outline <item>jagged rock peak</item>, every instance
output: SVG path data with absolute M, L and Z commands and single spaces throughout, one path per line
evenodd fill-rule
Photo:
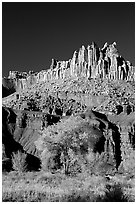
M 130 81 L 134 80 L 134 68 L 130 62 L 129 61 L 125 61 L 124 59 L 119 53 L 116 47 L 116 41 L 111 44 L 105 43 L 103 47 L 100 49 L 95 42 L 90 43 L 92 44 L 86 47 L 83 45 L 77 50 L 73 52 L 72 58 L 67 61 L 59 61 L 55 59 L 52 59 L 52 63 L 51 64 L 50 69 L 39 71 L 41 72 L 35 73 L 29 70 L 29 73 L 24 72 L 10 71 L 8 79 L 16 79 L 16 86 L 19 82 L 21 88 L 25 88 L 31 84 L 37 83 L 41 81 L 48 81 L 69 78 L 73 78 L 84 77 L 88 79 L 91 78 L 95 79 L 96 78 L 106 79 L 111 80 L 126 80 Z
M 107 48 L 108 47 L 108 43 L 106 42 L 101 50 L 103 50 Z

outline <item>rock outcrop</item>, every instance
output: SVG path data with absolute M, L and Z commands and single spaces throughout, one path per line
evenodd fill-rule
M 16 84 L 14 79 L 5 78 L 5 76 L 2 80 L 2 97 L 7 97 L 9 95 L 14 94 L 12 93 L 16 92 L 16 87 L 17 89 Z
M 3 155 L 5 155 L 9 158 L 13 152 L 19 149 L 26 152 L 30 155 L 39 158 L 39 153 L 35 145 L 37 138 L 41 138 L 41 133 L 45 126 L 45 132 L 47 126 L 54 124 L 59 122 L 61 118 L 68 118 L 73 115 L 74 117 L 81 114 L 81 116 L 87 119 L 91 124 L 95 122 L 95 128 L 99 130 L 104 142 L 101 139 L 102 150 L 104 154 L 103 158 L 99 158 L 101 162 L 106 160 L 107 163 L 119 171 L 125 172 L 134 171 L 135 134 L 134 115 L 135 110 L 134 77 L 134 68 L 130 62 L 125 60 L 119 53 L 115 42 L 111 45 L 105 44 L 102 49 L 98 48 L 96 44 L 94 43 L 87 47 L 82 46 L 79 50 L 75 51 L 71 59 L 67 61 L 60 61 L 53 59 L 51 64 L 50 69 L 37 72 L 30 71 L 29 73 L 23 72 L 11 71 L 8 78 L 3 78 L 3 86 L 11 96 L 3 95 L 3 105 L 6 106 L 3 110 Z M 96 164 L 97 168 L 95 171 L 103 167 Z M 89 106 L 90 112 L 85 112 Z M 100 145 L 96 147 L 100 148 Z
M 9 161 L 11 158 L 12 153 L 18 151 L 22 151 L 27 153 L 27 157 L 28 163 L 30 169 L 37 169 L 41 166 L 40 165 L 39 155 L 34 143 L 41 134 L 41 132 L 42 128 L 57 122 L 59 121 L 60 117 L 55 116 L 39 112 L 23 111 L 18 111 L 3 107 L 2 110 L 3 117 L 2 122 L 2 133 L 3 153 L 3 161 Z
M 33 71 L 29 71 L 29 73 L 26 72 L 10 71 L 8 79 L 13 81 L 17 90 L 24 89 L 32 85 L 43 81 L 43 82 L 61 79 L 70 78 L 84 77 L 88 79 L 93 79 L 98 78 L 112 80 L 122 80 L 133 81 L 134 79 L 134 68 L 130 62 L 129 61 L 125 61 L 124 59 L 119 53 L 116 47 L 116 43 L 111 44 L 105 43 L 105 44 L 102 49 L 98 48 L 96 44 L 93 41 L 92 44 L 87 46 L 87 47 L 82 46 L 80 49 L 74 52 L 72 58 L 67 61 L 60 61 L 53 59 L 51 64 L 50 69 L 34 73 Z
M 104 173 L 118 170 L 123 173 L 125 172 L 134 171 L 135 133 L 134 114 L 132 113 L 126 116 L 125 125 L 123 122 L 123 115 L 118 120 L 118 123 L 114 124 L 114 121 L 103 114 L 92 110 L 88 110 L 80 114 L 81 118 L 86 119 L 95 131 L 100 132 L 101 136 L 100 140 L 96 143 L 95 152 L 101 154 L 98 161 L 95 165 L 95 172 L 104 172 Z M 3 108 L 3 140 L 3 155 L 10 159 L 12 153 L 18 150 L 25 151 L 30 159 L 29 160 L 30 168 L 36 168 L 39 163 L 39 151 L 35 143 L 41 136 L 43 130 L 50 125 L 60 122 L 61 117 L 56 115 L 52 115 L 45 113 L 33 111 L 24 111 L 14 110 L 7 108 Z M 93 139 L 97 140 L 97 138 L 96 137 Z M 120 115 L 116 116 L 120 117 Z M 33 164 L 37 164 L 36 166 Z

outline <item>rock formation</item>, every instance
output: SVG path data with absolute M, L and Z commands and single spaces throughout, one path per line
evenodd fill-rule
M 3 119 L 2 120 L 2 133 L 3 153 L 3 160 L 6 161 L 11 158 L 12 153 L 18 151 L 18 150 L 23 151 L 27 153 L 27 158 L 31 161 L 28 161 L 29 165 L 31 169 L 36 168 L 36 169 L 40 167 L 39 155 L 34 143 L 37 139 L 40 134 L 41 136 L 41 130 L 45 127 L 49 125 L 51 125 L 58 122 L 60 118 L 61 117 L 57 116 L 46 114 L 40 112 L 28 111 L 18 111 L 3 107 L 2 110 Z
M 16 92 L 16 87 L 15 80 L 13 79 L 9 79 L 4 77 L 2 80 L 2 97 L 6 97 L 11 94 L 15 92 Z
M 23 72 L 14 71 L 10 71 L 9 75 L 8 80 L 13 80 L 17 90 L 21 89 L 25 89 L 31 85 L 44 81 L 48 81 L 68 78 L 71 77 L 71 78 L 84 77 L 88 79 L 97 78 L 112 80 L 122 80 L 133 81 L 134 79 L 134 68 L 130 62 L 129 61 L 125 61 L 119 53 L 116 47 L 116 43 L 111 44 L 105 43 L 105 44 L 102 49 L 98 48 L 96 44 L 93 41 L 90 46 L 89 44 L 86 49 L 82 44 L 82 47 L 78 50 L 76 50 L 73 54 L 72 59 L 71 59 L 67 61 L 60 61 L 53 59 L 51 64 L 50 69 L 34 73 L 33 71 L 29 71 L 29 73 Z
M 38 151 L 35 146 L 34 142 L 40 137 L 44 127 L 57 122 L 62 118 L 66 118 L 72 115 L 74 116 L 83 113 L 84 117 L 91 123 L 95 124 L 105 139 L 103 145 L 104 159 L 108 159 L 106 162 L 113 167 L 115 166 L 117 170 L 126 171 L 134 170 L 134 159 L 135 137 L 134 115 L 135 107 L 134 101 L 135 97 L 134 92 L 134 68 L 130 62 L 125 60 L 119 53 L 115 42 L 109 46 L 107 42 L 100 50 L 95 43 L 93 43 L 87 47 L 82 46 L 80 49 L 74 52 L 72 58 L 67 61 L 60 61 L 53 59 L 51 64 L 50 69 L 34 73 L 33 71 L 25 72 L 10 71 L 9 77 L 3 79 L 3 86 L 9 90 L 11 95 L 6 98 L 4 94 L 3 105 L 7 107 L 3 109 L 3 147 L 4 153 L 8 158 L 14 150 L 21 148 L 29 154 L 38 157 Z M 87 107 L 91 107 L 92 111 L 86 112 Z M 26 90 L 19 92 L 17 91 L 23 89 Z M 130 162 L 131 166 L 126 164 Z M 101 157 L 100 161 L 104 161 Z

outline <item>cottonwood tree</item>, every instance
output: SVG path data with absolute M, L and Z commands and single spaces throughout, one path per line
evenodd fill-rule
M 94 124 L 91 125 L 91 123 L 85 119 L 83 119 L 79 116 L 75 117 L 74 116 L 70 116 L 70 117 L 66 119 L 62 119 L 61 121 L 56 124 L 49 126 L 42 132 L 42 136 L 35 142 L 37 148 L 41 153 L 42 167 L 45 169 L 50 170 L 48 169 L 53 170 L 62 169 L 65 174 L 66 174 L 70 173 L 72 169 L 76 169 L 76 172 L 79 168 L 79 171 L 83 171 L 85 165 L 87 161 L 86 158 L 86 154 L 87 156 L 89 150 L 94 149 L 95 149 L 94 146 L 100 136 L 98 136 L 99 132 L 97 128 L 93 127 Z

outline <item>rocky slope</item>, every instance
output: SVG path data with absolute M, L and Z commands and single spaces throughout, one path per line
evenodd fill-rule
M 71 80 L 54 81 L 51 83 L 49 82 L 45 83 L 41 83 L 30 87 L 30 88 L 20 92 L 20 94 L 18 93 L 13 94 L 10 96 L 3 99 L 3 104 L 11 108 L 18 109 L 24 109 L 33 110 L 51 113 L 57 112 L 57 114 L 62 115 L 68 115 L 70 111 L 70 113 L 77 113 L 86 109 L 87 106 L 97 111 L 100 111 L 106 114 L 118 114 L 121 112 L 134 112 L 135 102 L 134 98 L 135 98 L 134 86 L 133 82 L 117 81 L 117 84 L 113 81 L 101 80 L 98 79 L 92 80 L 81 78 L 77 78 L 79 79 Z
M 98 48 L 96 44 L 93 43 L 86 48 L 83 45 L 79 50 L 74 52 L 72 59 L 65 61 L 61 61 L 53 60 L 50 69 L 35 73 L 31 72 L 27 73 L 21 73 L 13 71 L 9 74 L 7 81 L 12 81 L 10 87 L 14 87 L 10 93 L 13 93 L 8 96 L 4 94 L 3 103 L 5 114 L 3 118 L 3 126 L 4 130 L 3 135 L 10 138 L 19 144 L 24 151 L 33 156 L 39 157 L 38 150 L 35 145 L 36 140 L 41 136 L 48 126 L 59 121 L 63 118 L 67 118 L 71 115 L 84 117 L 81 114 L 87 114 L 86 110 L 90 110 L 90 114 L 86 117 L 92 122 L 98 123 L 97 128 L 105 139 L 107 142 L 106 135 L 110 132 L 111 143 L 108 142 L 109 148 L 113 158 L 115 159 L 114 166 L 121 171 L 133 171 L 134 169 L 135 132 L 135 118 L 134 114 L 135 110 L 135 95 L 134 72 L 134 68 L 130 62 L 124 60 L 116 48 L 116 43 L 109 45 L 106 43 L 102 49 Z M 10 114 L 14 115 L 14 122 L 7 122 Z M 9 141 L 4 139 L 5 149 L 8 149 L 6 141 Z M 102 130 L 102 124 L 103 125 L 108 128 Z M 15 150 L 11 150 L 7 155 L 8 156 Z M 101 144 L 105 150 L 105 142 Z M 114 142 L 115 149 L 112 148 Z M 127 165 L 129 161 L 132 165 Z M 9 84 L 6 82 L 5 78 L 4 83 Z
M 12 81 L 13 85 L 15 86 L 16 90 L 26 89 L 27 88 L 31 85 L 42 82 L 44 82 L 61 79 L 76 78 L 83 77 L 87 79 L 97 79 L 95 78 L 114 80 L 122 80 L 133 81 L 134 79 L 134 68 L 130 62 L 125 60 L 119 53 L 116 47 L 116 43 L 115 42 L 112 44 L 108 45 L 108 42 L 104 44 L 103 48 L 98 48 L 98 47 L 93 41 L 91 44 L 86 47 L 82 46 L 79 50 L 76 50 L 73 54 L 72 58 L 67 61 L 60 61 L 53 59 L 51 64 L 50 69 L 34 73 L 33 71 L 29 71 L 29 73 L 23 72 L 14 71 L 10 71 L 7 81 Z
M 27 158 L 30 170 L 31 169 L 38 169 L 40 166 L 39 154 L 34 143 L 41 134 L 41 131 L 42 127 L 45 127 L 54 123 L 58 122 L 60 118 L 61 117 L 47 114 L 43 114 L 40 112 L 22 111 L 14 110 L 4 107 L 2 109 L 3 118 L 2 121 L 2 132 L 3 152 L 3 161 L 7 161 L 7 159 L 11 159 L 11 157 L 12 153 L 17 151 L 19 150 L 23 152 L 26 152 L 28 157 Z
M 16 86 L 13 79 L 3 78 L 2 81 L 2 98 L 5 97 L 6 97 L 11 94 L 15 92 L 16 92 Z

